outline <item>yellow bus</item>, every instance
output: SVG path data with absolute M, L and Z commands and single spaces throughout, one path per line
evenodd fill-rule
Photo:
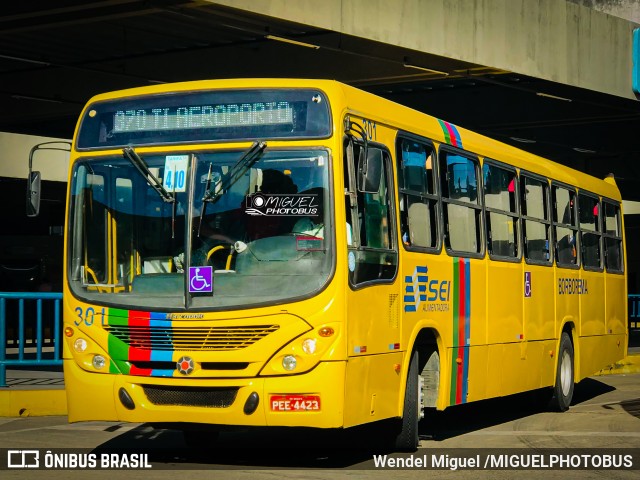
M 64 369 L 70 422 L 97 420 L 173 424 L 184 431 L 187 444 L 210 441 L 226 426 L 302 426 L 340 429 L 387 419 L 396 427 L 385 430 L 398 449 L 411 450 L 418 446 L 418 423 L 427 407 L 438 410 L 478 400 L 544 388 L 554 409 L 568 409 L 576 382 L 623 357 L 627 349 L 625 253 L 620 193 L 612 177 L 600 180 L 336 81 L 287 79 L 234 79 L 158 85 L 98 95 L 83 109 L 72 144 L 65 247 L 64 326 Z

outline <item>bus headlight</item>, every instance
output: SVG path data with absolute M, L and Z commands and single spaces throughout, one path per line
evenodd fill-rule
M 105 368 L 104 367 L 106 363 L 106 359 L 101 355 L 95 355 L 93 358 L 92 363 L 93 367 L 99 370 L 103 368 Z
M 79 329 L 74 329 L 68 326 L 65 330 L 65 336 L 71 334 L 66 343 L 65 350 L 69 352 L 77 365 L 82 369 L 89 372 L 98 373 L 111 373 L 120 372 L 119 368 L 110 358 L 107 352 L 89 335 Z
M 87 348 L 87 341 L 83 338 L 79 338 L 74 341 L 74 350 L 79 353 L 84 353 Z
M 317 340 L 314 338 L 306 338 L 302 343 L 302 348 L 305 353 L 309 355 L 313 355 L 316 351 Z
M 291 341 L 277 352 L 267 363 L 260 372 L 259 375 L 271 375 L 298 374 L 306 372 L 312 369 L 322 360 L 335 357 L 334 352 L 341 351 L 335 348 L 336 341 L 342 337 L 339 334 L 341 323 L 332 323 L 323 325 Z
M 297 361 L 295 356 L 293 355 L 287 355 L 283 357 L 282 361 L 282 365 L 285 370 L 290 371 L 294 370 L 295 369 L 297 365 Z

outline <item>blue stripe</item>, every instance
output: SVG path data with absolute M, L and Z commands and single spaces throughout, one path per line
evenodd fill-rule
M 469 361 L 470 351 L 470 305 L 471 307 L 470 298 L 470 293 L 471 289 L 470 284 L 470 263 L 468 259 L 465 259 L 465 338 L 465 351 L 463 365 L 462 399 L 462 403 L 466 403 L 468 388 Z
M 463 373 L 462 390 L 461 403 L 467 403 L 468 385 L 469 358 L 470 352 L 470 347 L 464 347 L 464 352 Z
M 168 362 L 172 361 L 172 357 L 173 353 L 172 351 L 157 350 L 153 350 L 151 351 L 150 360 L 153 361 L 159 361 Z
M 470 293 L 471 289 L 470 282 L 470 263 L 467 258 L 465 261 L 465 307 L 465 345 L 469 345 L 470 335 L 470 308 L 471 304 L 470 299 Z
M 405 295 L 404 297 L 404 301 L 407 302 L 411 302 L 411 303 L 415 302 L 416 299 L 415 298 L 413 295 Z
M 419 273 L 427 273 L 428 269 L 426 266 L 416 266 L 416 271 Z
M 416 312 L 416 306 L 414 305 L 405 305 L 405 312 Z
M 170 321 L 154 319 L 150 319 L 149 322 L 149 326 L 152 327 L 158 327 L 167 328 L 171 327 L 172 322 Z
M 173 377 L 175 370 L 159 369 L 153 369 L 151 372 L 151 376 L 158 377 Z

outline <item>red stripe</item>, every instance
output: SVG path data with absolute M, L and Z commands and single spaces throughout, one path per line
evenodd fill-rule
M 459 319 L 458 324 L 458 357 L 461 361 L 457 366 L 457 377 L 456 400 L 456 404 L 462 403 L 463 363 L 464 365 L 464 349 L 465 313 L 465 290 L 466 284 L 465 279 L 464 260 L 460 258 L 458 262 L 459 272 L 459 302 L 458 315 Z
M 448 122 L 444 122 L 445 125 L 449 133 L 450 139 L 452 145 L 458 147 L 456 136 L 451 126 Z
M 129 315 L 128 322 L 130 327 L 144 327 L 142 328 L 136 328 L 129 332 L 129 343 L 130 345 L 128 353 L 128 361 L 150 361 L 151 350 L 139 350 L 137 347 L 150 344 L 150 312 L 138 311 L 129 311 Z
M 150 312 L 138 311 L 129 311 L 128 322 L 130 326 L 149 326 Z
M 128 361 L 151 361 L 151 350 L 143 350 L 133 347 L 129 347 L 128 354 Z
M 457 372 L 456 395 L 456 404 L 462 404 L 462 392 L 463 370 L 463 361 L 457 363 Z M 457 358 L 463 360 L 464 352 L 464 348 L 459 345 L 457 353 Z
M 466 345 L 465 338 L 466 305 L 465 301 L 466 299 L 466 288 L 465 267 L 464 260 L 460 258 L 459 263 L 459 305 L 458 314 L 459 318 L 458 327 L 458 345 L 462 346 Z
M 466 291 L 465 268 L 464 260 L 460 258 L 458 263 L 459 271 L 459 302 L 458 315 L 459 319 L 458 324 L 458 357 L 461 361 L 457 366 L 457 377 L 456 400 L 456 404 L 462 403 L 462 390 L 464 357 L 465 353 L 464 349 L 465 341 L 464 337 L 465 331 L 466 303 L 465 305 Z
M 134 366 L 131 366 L 129 373 L 130 375 L 147 376 L 151 376 L 152 372 L 152 370 L 150 369 L 146 369 L 138 368 Z

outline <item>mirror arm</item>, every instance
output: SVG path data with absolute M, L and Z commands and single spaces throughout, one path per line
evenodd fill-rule
M 31 148 L 29 155 L 27 185 L 27 199 L 28 205 L 31 204 L 33 208 L 33 212 L 27 209 L 27 216 L 34 217 L 38 215 L 40 199 L 39 195 L 37 196 L 37 200 L 34 205 L 30 202 L 36 192 L 32 191 L 33 163 L 33 158 L 36 151 L 41 150 L 54 150 L 67 152 L 71 152 L 71 143 L 64 141 L 50 141 L 38 144 Z M 39 175 L 38 182 L 41 180 L 41 175 Z

